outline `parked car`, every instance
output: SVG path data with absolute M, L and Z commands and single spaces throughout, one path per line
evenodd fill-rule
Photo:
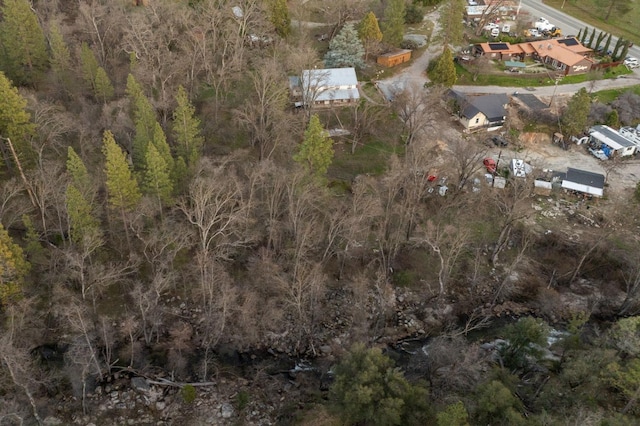
M 536 38 L 541 36 L 540 32 L 536 29 L 535 28 L 531 28 L 531 29 L 524 30 L 524 36 L 527 37 L 532 37 Z
M 493 28 L 490 33 L 491 37 L 498 37 L 500 35 L 500 31 L 499 28 Z
M 489 23 L 485 25 L 483 29 L 486 31 L 490 31 L 494 29 L 494 28 L 499 29 L 499 25 L 495 23 Z
M 510 25 L 506 24 L 504 25 L 503 26 L 501 31 L 504 33 L 509 33 L 510 31 Z
M 507 140 L 503 137 L 499 135 L 495 135 L 490 138 L 490 139 L 492 143 L 496 146 L 499 146 L 504 147 L 508 146 L 508 140 Z
M 496 161 L 491 158 L 486 158 L 483 160 L 483 164 L 488 172 L 492 174 L 495 174 L 497 170 L 497 166 Z
M 635 68 L 640 67 L 640 64 L 637 58 L 628 56 L 623 62 L 623 64 L 629 68 Z

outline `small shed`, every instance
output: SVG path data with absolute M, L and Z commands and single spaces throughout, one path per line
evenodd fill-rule
M 410 60 L 412 51 L 408 49 L 397 50 L 379 55 L 377 59 L 377 63 L 386 67 L 392 67 Z
M 579 192 L 596 197 L 602 197 L 604 189 L 605 176 L 601 174 L 568 167 L 566 175 L 562 182 L 562 188 Z

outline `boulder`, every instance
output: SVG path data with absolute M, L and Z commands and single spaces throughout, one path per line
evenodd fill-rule
M 133 389 L 139 392 L 144 393 L 148 393 L 151 389 L 150 385 L 146 379 L 141 377 L 135 377 L 131 379 L 131 385 Z

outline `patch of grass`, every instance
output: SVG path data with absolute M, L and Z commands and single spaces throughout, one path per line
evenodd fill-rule
M 640 96 L 640 85 L 636 85 L 631 87 L 616 89 L 611 89 L 599 91 L 592 94 L 593 99 L 603 103 L 607 104 L 618 98 L 621 94 L 630 91 Z
M 624 16 L 612 12 L 609 21 L 603 21 L 606 14 L 606 7 L 598 0 L 543 0 L 543 3 L 562 11 L 587 23 L 590 27 L 594 27 L 617 36 L 621 36 L 637 44 L 640 43 L 640 27 L 638 23 L 640 20 L 640 4 L 631 2 L 632 10 Z
M 334 160 L 328 172 L 328 177 L 332 179 L 350 181 L 358 175 L 362 174 L 381 175 L 387 170 L 388 160 L 392 154 L 404 155 L 404 145 L 397 143 L 391 143 L 377 139 L 373 139 L 358 146 L 352 155 L 350 143 L 335 146 L 336 154 Z
M 411 270 L 400 270 L 402 271 L 397 271 L 393 274 L 392 279 L 394 285 L 398 287 L 411 288 L 416 281 L 417 281 L 416 272 Z
M 465 85 L 476 85 L 481 86 L 490 85 L 506 87 L 535 87 L 552 86 L 555 84 L 555 80 L 551 78 L 545 73 L 532 74 L 494 73 L 480 73 L 474 82 L 472 73 L 460 64 L 456 64 L 456 70 L 458 77 L 456 84 Z M 559 81 L 558 85 L 582 83 L 587 81 L 616 78 L 622 75 L 631 74 L 632 72 L 624 66 L 620 65 L 619 66 L 610 68 L 601 73 L 597 72 L 565 76 Z M 498 67 L 503 66 L 499 63 Z M 550 74 L 553 71 L 549 70 Z

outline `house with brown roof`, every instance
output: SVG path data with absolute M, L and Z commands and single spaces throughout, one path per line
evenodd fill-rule
M 523 51 L 516 45 L 512 45 L 507 42 L 489 42 L 487 43 L 480 43 L 475 45 L 473 51 L 475 56 L 481 55 L 491 59 L 496 59 L 504 61 L 506 60 L 519 59 Z
M 564 75 L 581 74 L 590 71 L 592 66 L 596 62 L 588 56 L 593 50 L 584 46 L 574 37 L 562 39 L 551 39 L 522 43 L 513 45 L 507 42 L 485 43 L 480 43 L 475 45 L 473 51 L 475 55 L 481 55 L 490 58 L 504 61 L 515 60 L 522 60 L 528 57 L 538 60 L 550 67 L 562 72 Z
M 411 59 L 411 55 L 412 51 L 408 49 L 400 49 L 389 52 L 379 55 L 377 59 L 377 63 L 387 67 L 392 67 L 401 63 L 407 62 Z
M 583 53 L 578 53 L 592 50 L 582 46 L 582 49 L 576 46 L 581 44 L 574 38 L 561 40 L 555 39 L 536 41 L 530 43 L 535 51 L 534 57 L 549 66 L 561 72 L 565 75 L 582 74 L 590 71 L 592 66 L 596 62 Z M 561 41 L 565 42 L 572 39 L 576 44 L 572 44 L 560 43 Z

